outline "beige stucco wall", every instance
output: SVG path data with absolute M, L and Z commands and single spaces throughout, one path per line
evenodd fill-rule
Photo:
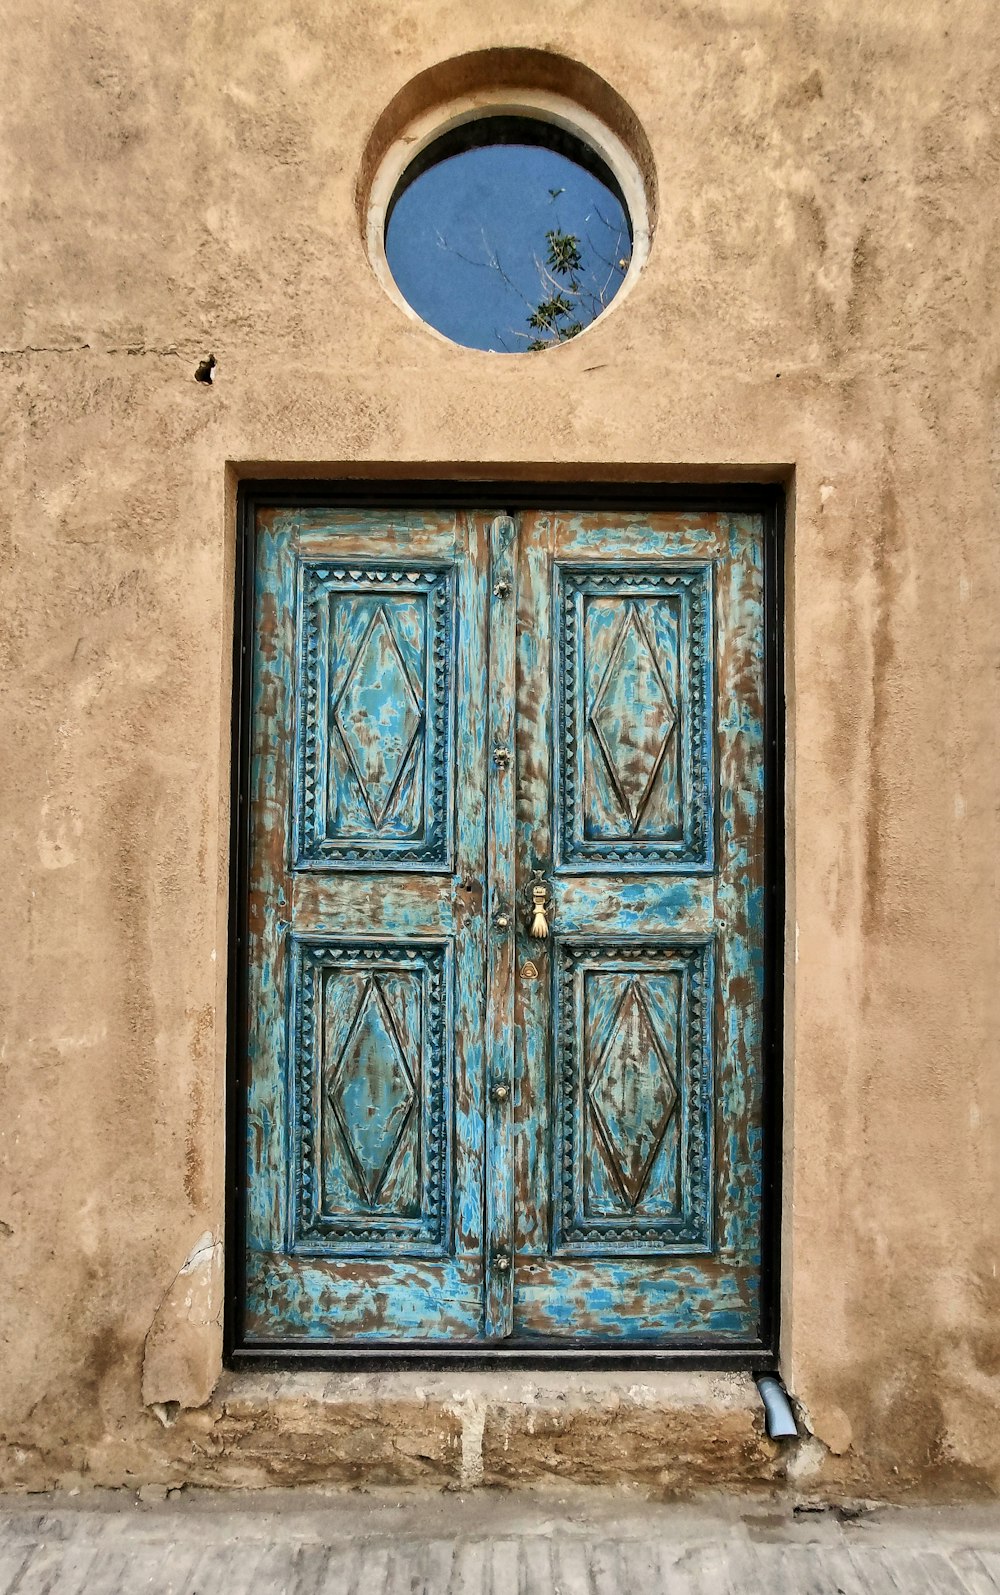
M 609 1472 L 657 1477 L 648 1448 L 698 1448 L 684 1410 L 709 1412 L 700 1458 L 669 1479 L 771 1479 L 781 1471 L 744 1396 L 708 1380 L 628 1396 L 564 1384 L 575 1419 L 548 1396 L 400 1386 L 257 1388 L 229 1374 L 211 1405 L 176 1417 L 168 1402 L 203 1399 L 219 1371 L 223 1215 L 229 707 L 234 481 L 259 462 L 449 475 L 458 462 L 487 473 L 777 477 L 793 483 L 789 567 L 789 880 L 783 1370 L 817 1435 L 791 1468 L 799 1487 L 874 1493 L 1000 1487 L 997 691 L 997 322 L 998 48 L 991 0 L 833 0 L 652 6 L 645 0 L 384 0 L 124 5 L 111 0 L 21 0 L 4 17 L 3 120 L 2 814 L 3 1150 L 0 1422 L 7 1480 L 284 1477 L 359 1476 L 376 1451 L 383 1476 L 476 1478 L 491 1432 L 511 1477 L 592 1469 L 600 1435 Z M 659 224 L 648 266 L 626 303 L 578 341 L 547 355 L 511 361 L 444 345 L 390 303 L 365 259 L 355 208 L 355 181 L 375 117 L 410 77 L 444 58 L 494 45 L 543 48 L 582 60 L 626 97 L 646 131 L 658 168 Z M 528 1444 L 541 1400 L 563 1440 Z M 209 350 L 219 361 L 214 386 L 192 380 Z M 246 1464 L 240 1434 L 267 1435 Z

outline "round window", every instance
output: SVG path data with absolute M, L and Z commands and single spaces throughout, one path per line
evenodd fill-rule
M 552 96 L 536 96 L 538 103 L 513 104 L 500 102 L 426 116 L 400 133 L 382 160 L 369 193 L 367 232 L 372 259 L 387 289 L 409 312 L 453 343 L 499 354 L 537 353 L 571 341 L 596 321 L 632 282 L 647 253 L 649 239 L 643 178 L 622 142 L 594 116 Z
M 403 174 L 390 201 L 385 234 L 386 260 L 399 291 L 418 315 L 452 341 L 475 348 L 508 353 L 541 350 L 575 337 L 604 311 L 623 283 L 632 257 L 632 225 L 620 186 L 605 162 L 579 138 L 543 122 L 525 117 L 495 117 L 469 123 L 436 140 Z

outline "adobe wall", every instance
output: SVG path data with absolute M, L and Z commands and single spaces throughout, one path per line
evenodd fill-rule
M 869 1494 L 992 1492 L 1000 1485 L 997 721 L 997 415 L 997 36 L 990 0 L 826 0 L 798 9 L 765 0 L 653 7 L 644 0 L 466 0 L 122 6 L 110 0 L 21 0 L 4 23 L 3 547 L 0 639 L 3 981 L 0 1426 L 4 1483 L 358 1478 L 652 1477 L 658 1449 L 676 1459 L 659 1483 L 773 1483 L 790 1465 L 765 1440 L 744 1380 L 536 1383 L 290 1381 L 266 1390 L 220 1371 L 233 502 L 236 477 L 275 469 L 492 474 L 780 478 L 793 485 L 788 567 L 789 779 L 783 1370 L 816 1436 L 790 1459 L 794 1488 Z M 365 258 L 354 196 L 375 118 L 411 77 L 442 59 L 494 46 L 542 48 L 586 63 L 628 100 L 656 159 L 660 212 L 650 260 L 629 299 L 573 344 L 521 361 L 473 353 L 432 338 L 390 302 Z M 193 381 L 209 351 L 219 361 L 213 386 Z

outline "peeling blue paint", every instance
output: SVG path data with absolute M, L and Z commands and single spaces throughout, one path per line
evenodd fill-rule
M 247 1337 L 250 1342 L 485 1344 L 512 1337 L 617 1345 L 753 1342 L 760 1321 L 763 949 L 763 616 L 760 518 L 735 515 L 491 514 L 304 510 L 259 512 L 252 701 L 249 1072 L 247 1103 Z M 552 935 L 530 939 L 530 887 L 544 881 Z

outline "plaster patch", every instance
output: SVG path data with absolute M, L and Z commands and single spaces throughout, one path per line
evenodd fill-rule
M 483 1444 L 488 1405 L 485 1401 L 477 1400 L 470 1391 L 446 1409 L 459 1418 L 461 1423 L 461 1458 L 459 1483 L 461 1488 L 472 1488 L 482 1484 L 484 1477 Z
M 847 1414 L 840 1406 L 833 1404 L 824 1404 L 814 1409 L 812 1426 L 815 1437 L 835 1456 L 841 1456 L 850 1449 L 853 1433 L 851 1422 Z
M 827 1450 L 820 1440 L 812 1435 L 790 1447 L 785 1470 L 785 1477 L 790 1484 L 796 1485 L 806 1483 L 817 1478 L 822 1471 L 827 1458 Z
M 190 1251 L 164 1295 L 145 1340 L 142 1377 L 142 1400 L 165 1423 L 163 1414 L 203 1406 L 210 1398 L 221 1370 L 222 1267 L 222 1244 L 210 1231 L 203 1234 Z
M 82 1034 L 57 1036 L 53 1038 L 52 1044 L 60 1057 L 65 1058 L 77 1052 L 91 1050 L 105 1042 L 107 1035 L 107 1027 L 103 1025 L 94 1028 Z
M 57 815 L 49 815 L 53 799 L 48 795 L 42 802 L 41 811 L 42 827 L 38 834 L 37 845 L 39 862 L 46 871 L 62 869 L 75 863 L 76 856 L 69 837 L 79 838 L 82 833 L 82 821 L 76 813 L 67 807 Z

